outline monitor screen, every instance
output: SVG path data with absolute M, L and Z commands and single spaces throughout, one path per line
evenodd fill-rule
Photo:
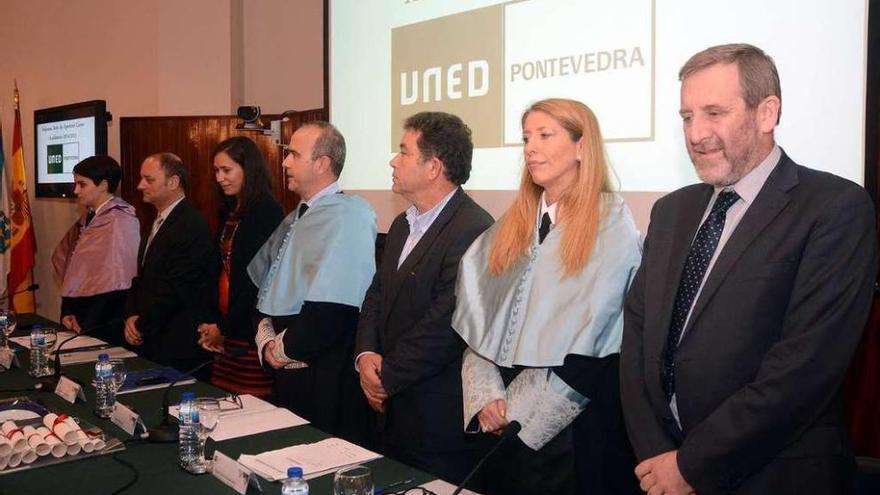
M 83 159 L 99 154 L 107 154 L 106 102 L 102 100 L 86 102 L 38 110 L 34 113 L 35 135 L 35 192 L 37 197 L 72 197 L 74 188 L 73 167 Z

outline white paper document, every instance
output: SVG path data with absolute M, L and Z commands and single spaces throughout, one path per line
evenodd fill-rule
M 255 456 L 243 454 L 239 457 L 238 461 L 264 478 L 274 481 L 285 479 L 287 470 L 291 466 L 301 466 L 304 473 L 304 479 L 308 480 L 334 472 L 344 467 L 364 463 L 381 457 L 381 455 L 339 438 L 330 438 L 315 443 L 298 445 L 272 451 L 265 452 Z
M 308 421 L 283 408 L 276 408 L 271 410 L 239 415 L 230 417 L 222 416 L 217 428 L 209 437 L 216 441 L 221 441 L 255 434 L 264 432 L 308 424 Z
M 66 365 L 96 362 L 100 354 L 108 354 L 110 359 L 120 359 L 133 357 L 137 357 L 137 354 L 121 347 L 111 347 L 109 348 L 67 353 L 63 351 L 60 353 L 62 366 Z
M 221 409 L 220 419 L 216 428 L 209 437 L 217 442 L 264 432 L 308 424 L 309 422 L 286 409 L 277 407 L 252 395 L 247 394 L 239 396 L 243 407 L 239 408 L 237 404 L 228 400 L 220 401 Z M 179 409 L 177 405 L 169 407 L 169 414 L 177 418 Z
M 86 347 L 98 346 L 103 345 L 107 345 L 107 343 L 97 338 L 86 335 L 81 335 L 64 344 L 63 350 L 71 350 Z M 9 340 L 18 344 L 27 349 L 30 349 L 30 335 L 25 336 L 11 337 Z M 58 332 L 57 337 L 56 344 L 63 342 L 74 335 L 74 332 Z
M 438 495 L 450 495 L 456 490 L 456 486 L 442 480 L 438 479 L 424 484 L 420 486 Z M 478 493 L 465 489 L 460 492 L 463 495 L 479 495 Z

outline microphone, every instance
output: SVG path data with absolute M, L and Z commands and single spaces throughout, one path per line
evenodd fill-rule
M 56 346 L 54 353 L 54 379 L 56 383 L 60 378 L 62 374 L 61 371 L 61 348 L 70 341 L 81 335 L 86 335 L 96 330 L 109 326 L 121 323 L 123 322 L 122 318 L 118 318 L 96 325 L 90 327 L 82 330 L 78 333 L 66 339 Z
M 15 291 L 10 294 L 8 291 L 8 287 L 1 295 L 0 293 L 0 298 L 10 298 L 16 295 L 26 292 L 34 292 L 40 288 L 39 284 L 34 283 L 21 290 Z
M 40 288 L 39 284 L 34 283 L 23 289 L 16 291 L 9 295 L 12 296 L 17 295 L 26 292 L 34 292 Z
M 171 424 L 169 410 L 170 403 L 169 394 L 174 385 L 182 379 L 197 372 L 214 361 L 213 356 L 212 359 L 201 363 L 190 370 L 184 373 L 169 384 L 166 388 L 163 396 L 162 407 L 162 422 L 158 425 L 148 430 L 148 441 L 156 443 L 173 443 L 178 441 L 179 437 L 179 424 Z M 230 351 L 223 353 L 223 355 L 234 358 L 239 357 L 247 353 L 248 348 L 237 348 Z
M 458 486 L 452 495 L 457 495 L 462 491 L 464 487 L 478 471 L 488 458 L 492 456 L 505 441 L 519 433 L 521 429 L 521 424 L 517 421 L 510 421 L 493 447 L 484 455 L 471 471 Z

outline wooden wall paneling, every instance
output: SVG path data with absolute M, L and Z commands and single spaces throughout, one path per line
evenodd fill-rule
M 119 194 L 136 208 L 143 232 L 148 232 L 156 213 L 151 205 L 143 203 L 141 194 L 137 189 L 140 165 L 147 156 L 159 152 L 171 152 L 177 154 L 190 169 L 189 184 L 187 195 L 216 232 L 218 220 L 217 213 L 221 203 L 215 183 L 211 153 L 218 143 L 231 136 L 245 136 L 253 140 L 264 154 L 272 181 L 273 192 L 282 204 L 286 212 L 292 211 L 299 202 L 299 197 L 286 189 L 286 181 L 281 166 L 283 155 L 281 148 L 273 143 L 271 136 L 258 132 L 235 129 L 239 121 L 236 116 L 181 116 L 177 117 L 122 117 L 120 121 L 121 165 L 124 173 Z M 282 124 L 282 143 L 287 144 L 292 134 L 302 123 L 314 120 L 324 120 L 326 113 L 322 108 L 298 113 Z M 266 123 L 281 116 L 262 116 Z

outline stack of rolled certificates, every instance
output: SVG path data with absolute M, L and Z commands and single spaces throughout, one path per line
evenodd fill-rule
M 53 413 L 49 413 L 42 417 L 42 426 L 36 427 L 30 425 L 19 428 L 14 421 L 5 421 L 0 428 L 0 470 L 17 467 L 22 464 L 31 464 L 40 457 L 50 455 L 56 458 L 67 456 L 74 456 L 82 452 L 90 453 L 105 448 L 105 443 L 101 436 L 91 436 L 81 429 L 79 425 L 71 418 L 64 415 L 59 416 Z

